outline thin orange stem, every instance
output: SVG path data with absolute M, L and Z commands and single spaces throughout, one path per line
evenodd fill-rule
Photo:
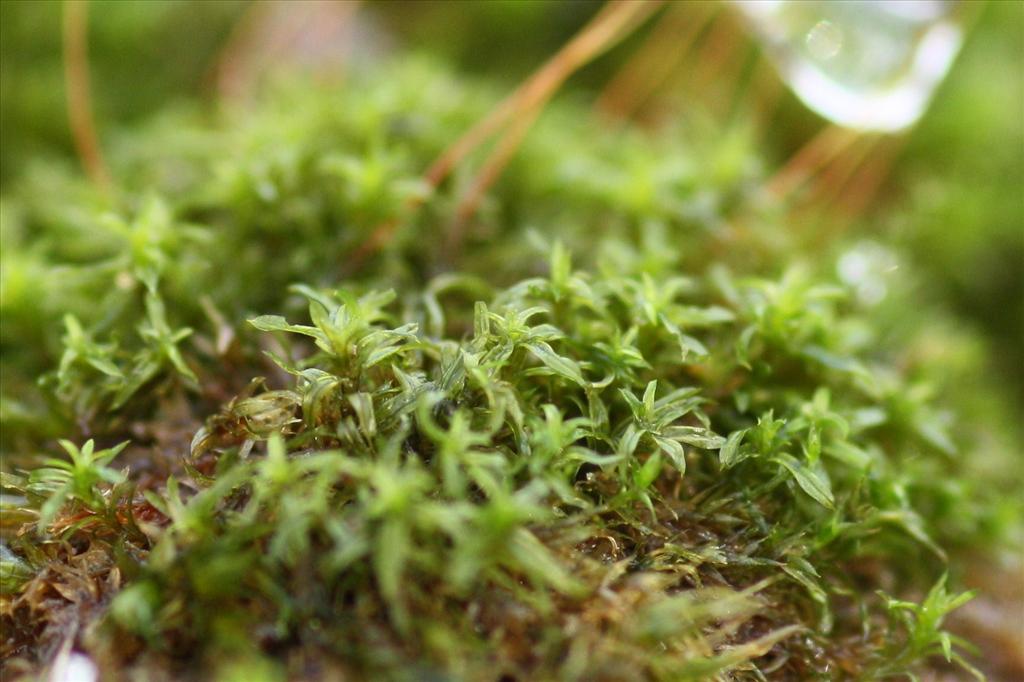
M 487 189 L 494 184 L 519 147 L 534 122 L 540 115 L 542 108 L 537 106 L 517 119 L 499 141 L 480 169 L 458 207 L 454 224 L 448 235 L 448 247 L 453 253 L 461 242 L 466 222 L 476 211 Z
M 888 176 L 893 164 L 906 141 L 906 136 L 892 141 L 883 147 L 866 163 L 849 183 L 849 189 L 842 198 L 841 203 L 850 220 L 855 219 L 869 203 Z
M 228 36 L 207 76 L 207 81 L 215 84 L 217 95 L 224 99 L 237 99 L 245 89 L 243 82 L 244 77 L 242 66 L 244 60 L 242 55 L 254 49 L 256 32 L 272 9 L 272 5 L 268 2 L 249 4 L 234 23 Z
M 686 2 L 672 5 L 671 11 L 666 12 L 656 25 L 647 39 L 628 62 L 619 70 L 602 92 L 595 103 L 595 108 L 607 116 L 627 120 L 671 73 L 683 58 L 711 16 L 706 3 L 700 3 L 696 11 Z
M 456 212 L 456 218 L 449 232 L 448 245 L 452 252 L 457 250 L 464 234 L 466 221 L 474 213 L 487 189 L 495 182 L 520 145 L 529 129 L 547 102 L 570 75 L 597 56 L 606 51 L 649 16 L 660 4 L 660 0 L 645 2 L 637 0 L 616 0 L 610 3 L 567 44 L 527 83 L 521 97 L 516 102 L 514 111 L 516 118 L 512 127 L 502 138 L 460 202 Z
M 224 100 L 243 100 L 252 90 L 257 77 L 266 67 L 290 52 L 294 52 L 302 41 L 310 45 L 321 44 L 342 33 L 349 24 L 359 7 L 359 0 L 326 3 L 309 0 L 285 3 L 281 0 L 253 2 L 236 23 L 218 57 L 211 74 L 215 80 L 218 93 Z
M 112 184 L 102 153 L 93 116 L 88 56 L 88 0 L 65 0 L 63 16 L 63 53 L 66 94 L 69 122 L 76 151 L 89 178 L 98 186 L 108 191 Z
M 494 158 L 485 162 L 482 182 L 479 178 L 471 184 L 471 191 L 456 212 L 457 216 L 466 216 L 465 206 L 477 206 L 480 197 L 497 177 L 545 103 L 572 73 L 614 44 L 648 16 L 661 4 L 662 0 L 614 0 L 607 4 L 564 46 L 520 86 L 443 152 L 426 170 L 424 178 L 431 187 L 438 187 L 456 166 L 511 120 L 516 120 L 506 142 L 499 142 Z M 372 254 L 388 242 L 400 223 L 397 218 L 382 222 L 350 256 L 350 267 L 357 268 Z M 462 220 L 457 218 L 449 234 L 449 245 L 455 245 L 461 240 Z M 423 200 L 411 199 L 405 208 L 415 208 Z
M 717 19 L 713 27 L 704 40 L 694 62 L 696 66 L 693 71 L 692 87 L 695 91 L 700 92 L 711 83 L 733 57 L 740 42 L 740 33 L 728 14 L 722 13 Z
M 790 158 L 788 162 L 766 182 L 765 187 L 767 192 L 781 199 L 787 197 L 795 190 L 850 145 L 857 137 L 856 133 L 835 125 L 828 125 L 817 134 Z
M 851 179 L 877 146 L 882 138 L 877 135 L 866 135 L 859 138 L 850 148 L 847 153 L 837 156 L 834 161 L 819 173 L 817 181 L 810 191 L 806 201 L 809 206 L 813 205 L 826 206 L 834 203 L 841 194 Z
M 781 79 L 767 58 L 762 52 L 756 56 L 757 61 L 750 82 L 751 95 L 749 109 L 759 131 L 763 133 L 767 128 L 776 111 L 785 89 Z
M 662 0 L 614 0 L 606 5 L 581 31 L 532 75 L 509 97 L 504 100 L 482 120 L 461 137 L 432 164 L 426 175 L 429 182 L 434 185 L 439 184 L 456 165 L 507 122 L 512 115 L 542 103 L 575 71 L 614 43 L 620 32 L 631 23 L 638 22 L 658 6 Z
M 800 218 L 811 218 L 818 207 L 828 219 L 821 221 L 803 220 L 809 224 L 817 224 L 817 230 L 809 236 L 814 243 L 825 244 L 835 241 L 861 215 L 885 180 L 898 153 L 904 143 L 904 139 L 887 139 L 876 136 L 865 141 L 862 157 L 850 165 L 854 167 L 840 187 L 832 187 L 832 198 L 818 199 L 792 214 L 797 223 Z

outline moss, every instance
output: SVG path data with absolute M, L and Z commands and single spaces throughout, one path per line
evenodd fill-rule
M 421 679 L 873 679 L 921 669 L 940 657 L 963 664 L 964 645 L 943 630 L 943 617 L 970 597 L 946 588 L 947 571 L 958 581 L 969 556 L 989 556 L 1019 540 L 1020 506 L 1005 494 L 1020 483 L 988 422 L 954 422 L 945 408 L 974 405 L 972 395 L 934 397 L 952 357 L 974 372 L 970 336 L 930 337 L 925 323 L 894 333 L 893 315 L 906 307 L 912 269 L 870 271 L 891 294 L 884 304 L 862 295 L 863 280 L 833 274 L 847 243 L 820 248 L 759 195 L 764 166 L 745 128 L 669 130 L 661 137 L 600 136 L 572 102 L 554 106 L 483 208 L 458 258 L 444 246 L 462 176 L 432 192 L 419 179 L 423 168 L 494 100 L 487 88 L 467 86 L 427 62 L 368 71 L 340 93 L 294 83 L 270 95 L 251 113 L 227 112 L 220 119 L 164 118 L 114 144 L 112 160 L 120 191 L 104 197 L 54 168 L 36 172 L 4 199 L 2 293 L 4 500 L 2 654 L 12 670 L 40 670 L 68 641 L 92 655 L 108 678 L 148 675 Z M 399 225 L 384 250 L 357 268 L 351 256 L 382 221 Z M 869 261 L 900 256 L 861 245 L 853 251 Z M 57 437 L 70 459 L 52 458 Z

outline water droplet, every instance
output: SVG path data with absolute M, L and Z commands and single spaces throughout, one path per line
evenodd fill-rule
M 962 32 L 954 16 L 955 2 L 948 0 L 861 0 L 844 2 L 780 0 L 733 0 L 766 44 L 768 54 L 797 96 L 813 110 L 840 125 L 865 130 L 896 132 L 913 125 L 925 110 L 938 83 L 943 79 L 960 47 Z
M 878 304 L 888 296 L 889 287 L 887 281 L 898 267 L 898 259 L 893 252 L 874 242 L 862 242 L 843 254 L 837 261 L 836 269 L 840 279 L 852 289 L 859 303 L 865 306 L 873 306 Z
M 808 51 L 815 59 L 826 61 L 836 56 L 842 48 L 842 32 L 836 25 L 827 20 L 821 20 L 808 32 L 805 40 Z

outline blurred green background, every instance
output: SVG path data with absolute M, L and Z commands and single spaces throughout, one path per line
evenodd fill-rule
M 1012 407 L 1010 415 L 1024 415 L 1024 185 L 1024 2 L 987 2 L 952 70 L 920 124 L 912 131 L 880 196 L 854 229 L 897 249 L 916 266 L 919 302 L 953 314 L 967 329 L 980 331 L 991 371 L 993 396 Z M 222 51 L 251 8 L 241 0 L 182 0 L 137 2 L 97 0 L 91 3 L 88 34 L 95 115 L 101 140 L 167 109 L 184 108 L 212 114 L 216 108 L 215 67 Z M 404 2 L 364 3 L 359 12 L 370 54 L 425 53 L 461 72 L 493 80 L 499 89 L 510 88 L 572 36 L 602 5 L 598 1 L 560 2 L 493 0 L 486 2 Z M 10 195 L 30 168 L 46 164 L 76 166 L 66 114 L 61 49 L 61 3 L 30 0 L 6 0 L 0 4 L 0 192 Z M 781 163 L 822 124 L 787 94 L 774 118 L 764 155 Z M 593 98 L 644 37 L 642 31 L 572 78 L 561 97 Z

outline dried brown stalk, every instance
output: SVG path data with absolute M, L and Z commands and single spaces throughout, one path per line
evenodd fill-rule
M 737 57 L 739 47 L 747 42 L 729 13 L 722 11 L 703 41 L 694 61 L 695 67 L 692 71 L 690 89 L 696 93 L 702 92 L 714 82 L 725 91 L 732 91 L 737 73 L 738 62 Z
M 448 235 L 447 244 L 451 252 L 457 251 L 464 235 L 466 222 L 475 211 L 484 194 L 496 180 L 519 146 L 526 133 L 545 105 L 566 79 L 581 67 L 610 48 L 634 29 L 661 4 L 660 0 L 613 0 L 547 63 L 528 83 L 512 114 L 515 122 L 499 141 L 459 204 L 454 221 Z
M 840 198 L 843 191 L 865 161 L 869 159 L 883 139 L 880 135 L 862 135 L 852 143 L 848 151 L 840 155 L 830 164 L 819 173 L 817 180 L 811 188 L 805 201 L 808 206 L 827 208 L 834 205 Z
M 237 22 L 216 61 L 212 74 L 219 97 L 229 101 L 244 100 L 251 94 L 260 75 L 271 65 L 286 58 L 291 58 L 305 50 L 325 45 L 348 28 L 360 5 L 359 0 L 345 0 L 341 2 L 326 2 L 322 0 L 294 0 L 290 2 L 276 1 L 253 2 Z
M 889 140 L 886 144 L 880 145 L 877 149 L 860 168 L 848 185 L 848 190 L 844 192 L 840 202 L 843 211 L 850 221 L 860 215 L 875 195 L 889 174 L 894 163 L 906 142 L 906 136 Z
M 748 103 L 748 109 L 758 130 L 765 131 L 777 110 L 781 97 L 785 90 L 784 84 L 772 65 L 763 53 L 759 53 L 751 76 L 749 85 L 750 99 Z
M 88 53 L 88 0 L 65 0 L 63 8 L 63 52 L 66 95 L 69 122 L 77 154 L 89 178 L 102 189 L 109 190 L 112 184 L 98 139 L 92 108 Z
M 614 0 L 606 5 L 586 26 L 516 90 L 442 153 L 425 172 L 425 180 L 432 187 L 437 187 L 453 169 L 490 137 L 511 121 L 511 126 L 484 165 L 460 203 L 448 240 L 449 247 L 456 249 L 462 238 L 465 220 L 475 209 L 483 195 L 500 174 L 545 104 L 570 75 L 620 40 L 658 8 L 663 0 Z M 353 252 L 349 265 L 357 269 L 366 258 L 387 243 L 398 226 L 398 218 L 380 224 L 364 243 Z M 411 200 L 408 209 L 417 206 L 420 200 Z
M 681 62 L 703 28 L 711 18 L 710 4 L 700 3 L 695 6 L 685 3 L 677 3 L 663 15 L 643 44 L 632 57 L 616 74 L 602 92 L 594 107 L 606 116 L 616 119 L 629 119 Z
M 831 123 L 820 131 L 791 157 L 765 184 L 765 188 L 768 193 L 780 199 L 786 198 L 845 150 L 857 139 L 857 133 Z

